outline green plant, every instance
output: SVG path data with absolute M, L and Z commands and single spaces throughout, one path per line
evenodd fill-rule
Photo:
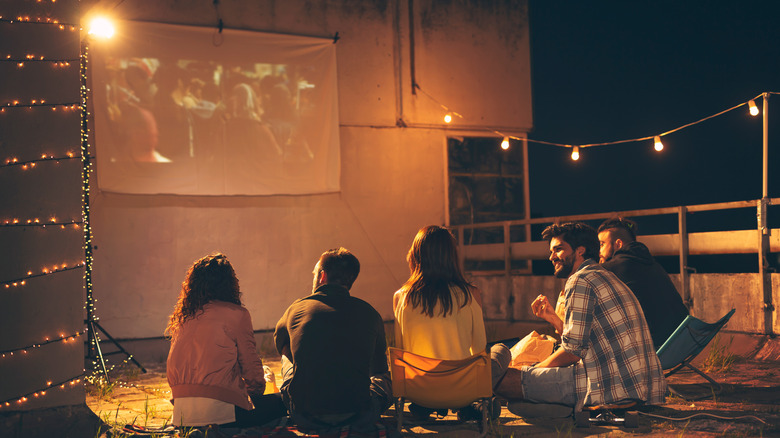
M 730 351 L 730 347 L 733 341 L 733 335 L 730 339 L 727 345 L 721 343 L 720 335 L 717 335 L 713 340 L 707 357 L 702 364 L 702 368 L 704 372 L 727 372 L 731 371 L 733 365 L 737 358 L 737 356 Z
M 572 437 L 573 427 L 574 429 L 574 423 L 570 421 L 558 426 L 557 424 L 555 427 L 557 435 L 557 437 L 562 437 L 560 436 L 568 437 Z

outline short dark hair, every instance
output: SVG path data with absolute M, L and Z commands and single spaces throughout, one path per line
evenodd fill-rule
M 340 246 L 339 248 L 331 249 L 323 253 L 319 259 L 320 269 L 326 273 L 328 283 L 341 285 L 350 290 L 360 271 L 360 264 L 357 258 L 348 250 Z
M 572 222 L 561 224 L 553 224 L 545 228 L 542 232 L 542 238 L 549 241 L 557 237 L 571 246 L 574 251 L 579 247 L 586 248 L 583 256 L 585 259 L 590 258 L 598 258 L 599 250 L 599 244 L 597 232 L 590 226 L 581 222 Z
M 626 242 L 631 242 L 636 241 L 637 229 L 636 223 L 630 220 L 618 216 L 607 220 L 599 226 L 598 231 L 600 233 L 604 231 L 609 231 L 613 240 L 618 238 Z

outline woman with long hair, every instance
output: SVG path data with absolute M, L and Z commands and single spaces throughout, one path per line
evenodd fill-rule
M 187 272 L 178 300 L 165 332 L 172 342 L 167 361 L 167 379 L 172 391 L 174 406 L 172 423 L 176 426 L 203 426 L 215 424 L 225 427 L 245 427 L 258 426 L 287 414 L 279 394 L 263 395 L 266 384 L 263 363 L 257 353 L 252 322 L 248 310 L 242 305 L 238 279 L 232 266 L 225 255 L 218 253 L 198 259 Z
M 480 290 L 464 278 L 459 265 L 456 242 L 449 230 L 443 227 L 432 225 L 419 230 L 406 257 L 410 268 L 410 277 L 394 295 L 393 304 L 395 319 L 395 343 L 397 347 L 415 354 L 437 359 L 456 360 L 467 358 L 486 350 L 486 336 L 482 308 L 482 296 Z M 490 349 L 492 367 L 493 387 L 495 388 L 508 367 L 511 355 L 505 345 L 498 344 Z M 423 409 L 413 408 L 414 412 L 427 416 Z

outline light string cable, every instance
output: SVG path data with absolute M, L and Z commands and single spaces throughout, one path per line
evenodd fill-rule
M 708 417 L 723 420 L 735 420 L 750 419 L 758 421 L 766 425 L 769 425 L 766 421 L 756 416 L 751 415 L 731 417 L 718 415 L 707 413 L 698 413 L 684 417 L 680 418 L 670 417 L 654 414 L 642 412 L 637 412 L 643 416 L 667 420 L 674 421 L 683 421 L 691 419 L 697 417 Z
M 615 141 L 581 144 L 566 144 L 518 137 L 506 134 L 494 129 L 486 128 L 482 128 L 484 131 L 493 133 L 499 136 L 532 143 L 568 148 L 572 148 L 577 147 L 581 148 L 603 146 L 613 145 L 650 140 L 656 137 L 662 137 L 719 116 L 734 110 L 740 107 L 747 105 L 752 101 L 768 94 L 780 94 L 780 92 L 769 92 L 762 93 L 753 98 L 733 106 L 717 113 L 667 131 L 657 134 L 641 137 Z M 416 82 L 413 87 L 441 107 L 446 112 L 465 120 L 463 115 L 455 111 L 432 96 L 419 86 Z
M 27 276 L 9 280 L 2 282 L 3 286 L 7 289 L 11 287 L 24 286 L 29 279 L 40 277 L 68 271 L 82 268 L 87 265 L 82 261 L 72 266 L 67 266 L 67 264 L 63 264 L 62 267 L 54 266 L 52 269 L 44 268 L 41 273 L 35 274 L 31 271 L 28 271 Z
M 48 390 L 59 387 L 61 389 L 65 389 L 68 387 L 72 387 L 81 381 L 83 374 L 55 383 L 51 381 L 47 381 L 45 387 L 36 391 L 31 392 L 11 398 L 6 400 L 0 401 L 0 408 L 12 407 L 12 403 L 21 404 L 28 401 L 31 398 L 39 398 L 45 396 Z
M 35 168 L 39 162 L 55 162 L 56 165 L 61 161 L 76 159 L 80 159 L 79 156 L 72 152 L 68 152 L 63 156 L 58 156 L 42 154 L 41 158 L 39 158 L 22 161 L 15 157 L 6 159 L 0 166 L 0 168 L 20 166 L 24 170 Z
M 32 18 L 27 15 L 24 16 L 8 17 L 0 15 L 0 22 L 12 23 L 17 24 L 21 23 L 26 24 L 55 26 L 62 30 L 69 29 L 67 30 L 74 31 L 80 27 L 76 24 L 59 22 L 61 21 L 47 17 L 46 18 L 36 17 Z
M 66 343 L 75 340 L 85 332 L 80 331 L 70 336 L 60 335 L 60 338 L 51 339 L 48 337 L 42 341 L 38 343 L 32 344 L 26 346 L 13 349 L 3 350 L 0 351 L 0 358 L 4 358 L 13 356 L 17 353 L 27 354 L 29 350 L 32 350 L 43 347 L 43 346 L 55 343 L 60 342 Z

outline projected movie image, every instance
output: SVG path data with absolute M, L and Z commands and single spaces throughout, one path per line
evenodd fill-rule
M 128 56 L 124 53 L 104 53 L 98 58 L 95 88 L 96 137 L 101 189 L 126 193 L 160 193 L 206 195 L 313 193 L 334 191 L 333 176 L 338 177 L 338 167 L 332 165 L 338 156 L 337 121 L 333 114 L 335 87 L 327 81 L 328 76 L 317 63 L 264 63 L 262 54 L 252 52 L 251 56 L 237 57 L 234 49 L 222 60 L 218 50 L 212 57 Z

